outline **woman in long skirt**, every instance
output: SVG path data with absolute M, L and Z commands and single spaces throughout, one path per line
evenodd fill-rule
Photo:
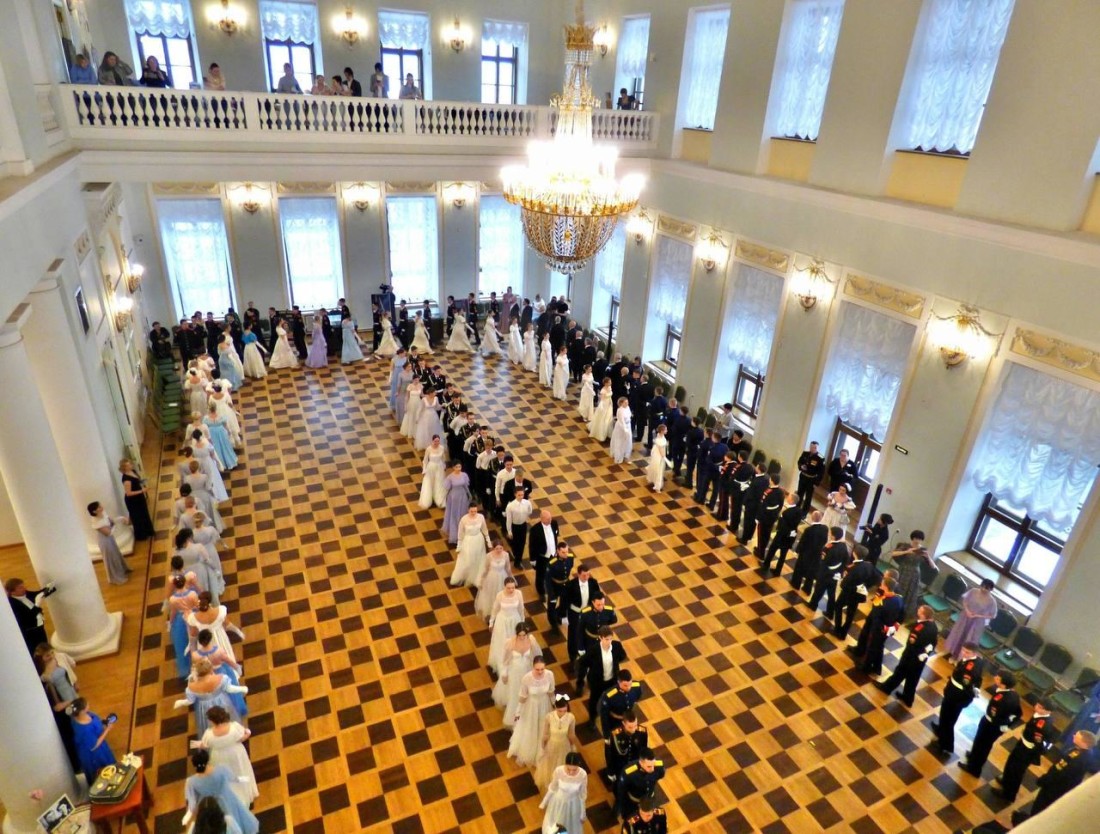
M 613 406 L 612 402 L 613 398 L 611 379 L 605 377 L 599 393 L 598 403 L 588 424 L 590 437 L 601 442 L 606 441 L 610 435 L 614 419 Z
M 503 590 L 505 581 L 511 574 L 511 562 L 509 553 L 505 550 L 501 542 L 497 541 L 496 545 L 487 555 L 478 583 L 478 592 L 475 599 L 475 612 L 484 619 L 488 619 L 492 614 L 499 593 Z
M 554 366 L 552 382 L 552 396 L 556 399 L 563 400 L 567 400 L 567 387 L 569 379 L 569 362 L 566 348 L 563 346 L 559 351 Z
M 533 372 L 537 372 L 537 349 L 535 341 L 536 335 L 534 324 L 528 324 L 523 337 L 524 352 L 523 357 L 523 367 L 527 370 Z
M 197 607 L 199 603 L 198 595 L 194 590 L 187 587 L 187 580 L 183 575 L 177 574 L 171 578 L 171 592 L 167 600 L 167 610 L 170 636 L 175 652 L 178 676 L 185 680 L 190 674 L 191 664 L 189 650 L 190 639 L 186 619 L 187 614 Z
M 125 458 L 120 461 L 119 468 L 124 489 L 124 499 L 129 519 L 133 529 L 135 541 L 143 541 L 153 537 L 155 532 L 149 511 L 146 496 L 146 488 L 144 482 L 136 472 L 132 462 Z
M 526 621 L 516 626 L 515 636 L 505 645 L 500 665 L 498 681 L 493 690 L 493 702 L 503 710 L 503 722 L 506 727 L 512 727 L 518 703 L 519 693 L 523 677 L 530 671 L 536 658 L 541 656 L 541 651 L 532 633 L 533 625 Z
M 244 380 L 243 368 L 231 341 L 227 340 L 217 345 L 218 355 L 218 365 L 221 379 L 229 383 L 235 389 L 242 387 Z
M 829 528 L 837 526 L 846 531 L 849 523 L 849 514 L 856 506 L 849 496 L 848 486 L 841 484 L 837 490 L 828 494 L 826 504 L 826 508 L 821 522 Z
M 210 629 L 200 628 L 197 632 L 192 652 L 192 670 L 196 669 L 200 660 L 208 661 L 214 672 L 227 678 L 231 686 L 239 686 L 239 677 L 243 670 L 216 641 Z M 237 717 L 242 718 L 248 714 L 247 705 L 242 693 L 232 691 L 229 695 Z M 194 627 L 194 613 L 187 618 L 190 626 Z
M 431 443 L 433 437 L 442 436 L 443 430 L 439 414 L 443 407 L 438 401 L 435 391 L 430 389 L 422 398 L 422 406 L 417 418 L 414 440 L 415 447 L 418 451 L 426 449 Z
M 206 552 L 201 561 L 206 569 L 209 582 L 209 591 L 212 595 L 212 601 L 224 593 L 226 587 L 220 557 L 217 550 L 217 545 L 221 540 L 220 533 L 209 521 L 203 512 L 195 512 L 192 517 L 193 525 L 191 529 L 192 541 Z
M 224 419 L 229 438 L 234 448 L 241 448 L 243 444 L 242 439 L 243 433 L 240 416 L 234 408 L 231 394 L 228 386 L 219 381 L 213 384 L 209 399 L 211 404 L 215 407 L 218 417 Z
M 934 560 L 924 546 L 924 532 L 920 530 L 913 530 L 910 535 L 910 543 L 908 547 L 903 546 L 893 551 L 890 555 L 898 569 L 898 573 L 896 593 L 902 596 L 904 607 L 903 621 L 907 623 L 914 620 L 921 601 L 921 565 L 926 564 L 937 571 Z
M 553 375 L 553 362 L 552 349 L 548 334 L 544 335 L 540 346 L 539 363 L 539 381 L 541 385 L 548 387 L 552 387 Z
M 509 327 L 508 346 L 508 352 L 510 361 L 516 364 L 522 364 L 523 360 L 523 340 L 521 335 L 518 321 L 514 317 Z
M 627 398 L 620 396 L 614 426 L 612 432 L 610 450 L 612 458 L 615 463 L 621 463 L 629 459 L 632 452 L 633 446 L 632 417 Z
M 447 538 L 449 544 L 457 544 L 459 523 L 469 510 L 470 502 L 470 478 L 463 472 L 461 463 L 455 463 L 444 481 L 445 503 L 445 512 L 443 522 L 443 531 Z
M 414 376 L 408 386 L 404 395 L 406 399 L 405 411 L 400 430 L 402 434 L 410 439 L 415 439 L 420 413 L 423 406 L 422 392 L 423 386 L 419 379 Z
M 954 624 L 946 638 L 944 646 L 949 656 L 958 657 L 962 646 L 968 643 L 978 644 L 984 630 L 990 621 L 996 617 L 998 612 L 998 604 L 992 593 L 994 585 L 990 579 L 983 579 L 979 587 L 968 590 L 961 597 L 962 610 L 959 618 Z
M 563 693 L 554 696 L 553 709 L 544 720 L 541 745 L 535 776 L 535 783 L 541 791 L 546 791 L 557 768 L 565 764 L 568 755 L 580 747 L 575 734 L 576 721 L 569 709 L 570 697 Z
M 200 372 L 196 367 L 188 370 L 183 386 L 184 392 L 187 396 L 191 412 L 206 413 L 208 397 L 208 384 L 203 378 Z
M 422 465 L 423 481 L 418 504 L 423 509 L 428 509 L 434 506 L 443 507 L 446 493 L 444 483 L 446 469 L 445 464 L 446 451 L 441 443 L 439 434 L 434 434 L 425 452 Z
M 502 351 L 499 342 L 499 335 L 496 328 L 496 324 L 493 315 L 490 313 L 486 318 L 482 336 L 482 354 L 487 357 L 493 355 L 502 355 Z
M 275 327 L 277 339 L 270 358 L 269 366 L 271 370 L 286 368 L 297 368 L 299 360 L 297 354 L 291 347 L 283 321 L 280 319 Z
M 231 470 L 237 466 L 238 460 L 227 426 L 226 420 L 218 414 L 217 406 L 212 400 L 207 416 L 202 419 L 209 432 L 210 441 L 224 467 Z
M 454 352 L 476 353 L 476 352 L 469 339 L 467 319 L 461 311 L 456 311 L 454 321 L 448 341 L 446 346 L 446 350 Z
M 319 312 L 313 317 L 312 337 L 310 347 L 305 362 L 306 367 L 315 368 L 322 368 L 328 365 L 327 344 L 323 331 L 322 316 Z
M 207 630 L 212 636 L 212 641 L 224 655 L 232 669 L 239 670 L 236 655 L 229 638 L 230 631 L 239 636 L 242 642 L 246 639 L 244 632 L 228 620 L 228 611 L 225 605 L 214 606 L 209 592 L 203 591 L 198 594 L 198 607 L 186 616 L 186 621 L 189 627 L 199 634 L 198 643 L 199 647 L 205 649 L 211 647 L 205 644 L 200 634 Z
M 541 655 L 533 660 L 531 670 L 524 675 L 521 681 L 516 709 L 513 718 L 514 724 L 507 755 L 521 765 L 529 766 L 536 765 L 544 721 L 551 709 L 554 690 L 554 674 L 546 668 L 545 661 Z
M 378 348 L 374 351 L 377 355 L 386 357 L 395 356 L 400 347 L 394 336 L 393 325 L 388 313 L 383 313 L 381 317 L 381 329 L 382 333 Z
M 420 313 L 417 313 L 414 320 L 414 335 L 411 347 L 422 354 L 432 354 L 433 352 L 430 342 L 430 338 L 426 326 Z
M 458 555 L 450 581 L 451 586 L 463 585 L 474 586 L 480 578 L 489 545 L 489 534 L 485 518 L 480 513 L 475 505 L 471 505 L 467 514 L 460 520 L 458 530 Z
M 645 473 L 647 481 L 657 493 L 662 490 L 665 472 L 666 462 L 667 438 L 666 440 L 667 427 L 662 423 L 657 428 L 650 453 L 649 462 Z
M 412 368 L 405 363 L 398 373 L 395 381 L 398 393 L 394 395 L 394 411 L 395 419 L 399 427 L 403 424 L 409 397 L 408 392 L 408 388 L 413 380 Z
M 586 817 L 586 808 L 588 775 L 582 766 L 583 760 L 578 753 L 569 753 L 566 757 L 565 763 L 554 771 L 547 792 L 540 805 L 545 811 L 542 829 L 543 834 L 557 834 L 563 826 L 568 834 L 582 834 Z
M 252 330 L 251 325 L 245 325 L 242 340 L 244 347 L 244 375 L 250 378 L 259 379 L 267 375 L 264 358 L 267 352 L 257 336 Z
M 188 810 L 183 819 L 184 826 L 200 813 L 201 804 L 204 817 L 209 804 L 203 801 L 211 797 L 227 821 L 232 820 L 240 834 L 258 834 L 260 828 L 258 819 L 251 813 L 232 789 L 233 775 L 225 766 L 210 766 L 210 753 L 203 749 L 199 749 L 191 754 L 191 761 L 196 771 L 195 775 L 189 776 L 185 783 L 185 799 Z
M 525 621 L 525 612 L 522 594 L 517 588 L 515 577 L 509 576 L 504 579 L 503 590 L 498 593 L 489 618 L 489 625 L 492 631 L 488 660 L 488 664 L 491 670 L 499 675 L 501 668 L 505 663 L 505 648 L 517 633 L 517 627 Z
M 128 576 L 133 570 L 128 567 L 113 535 L 116 520 L 106 515 L 105 509 L 100 502 L 91 502 L 87 509 L 92 518 L 92 524 L 97 534 L 97 541 L 102 557 L 109 584 L 123 584 L 128 580 Z M 129 524 L 129 519 L 123 517 L 117 520 L 125 524 Z
M 355 323 L 349 314 L 343 314 L 341 324 L 342 337 L 341 344 L 341 364 L 349 364 L 360 361 L 364 358 L 361 347 L 361 341 L 355 328 Z
M 579 413 L 586 422 L 591 420 L 594 410 L 595 395 L 594 382 L 591 364 L 585 364 L 582 376 L 579 397 Z
M 250 737 L 251 732 L 232 719 L 228 712 L 219 706 L 208 711 L 209 726 L 201 739 L 202 747 L 209 752 L 212 767 L 223 766 L 230 772 L 233 778 L 230 788 L 247 808 L 259 795 L 254 771 L 243 743 Z

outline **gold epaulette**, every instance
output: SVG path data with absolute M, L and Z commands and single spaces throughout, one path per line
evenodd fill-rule
M 654 766 L 657 767 L 663 767 L 663 761 L 661 760 L 654 760 Z
M 631 765 L 624 769 L 624 775 L 632 774 L 638 770 L 638 765 Z
M 641 686 L 641 682 L 639 681 L 633 681 L 631 685 L 632 688 Z

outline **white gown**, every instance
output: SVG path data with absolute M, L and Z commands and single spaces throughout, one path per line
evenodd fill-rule
M 417 424 L 422 405 L 422 383 L 415 378 L 407 387 L 405 413 L 401 425 L 400 430 L 403 435 L 411 439 L 415 437 Z
M 590 437 L 602 442 L 607 440 L 610 435 L 612 424 L 614 420 L 612 405 L 612 394 L 610 388 L 602 388 L 599 395 L 599 402 L 588 425 Z
M 425 395 L 422 399 L 422 405 L 417 418 L 414 441 L 415 448 L 419 451 L 426 449 L 430 444 L 433 436 L 437 435 L 443 440 L 443 430 L 439 415 L 442 406 L 433 395 L 430 400 Z
M 591 420 L 594 411 L 595 391 L 593 385 L 593 375 L 589 372 L 585 372 L 582 377 L 579 401 L 579 412 L 583 419 L 587 421 Z
M 423 466 L 423 481 L 419 499 L 419 506 L 423 509 L 430 509 L 433 505 L 442 508 L 445 502 L 445 492 L 444 485 L 446 448 L 441 445 L 437 448 L 428 447 L 425 451 Z
M 543 339 L 540 350 L 539 363 L 539 383 L 548 387 L 552 386 L 553 361 L 551 344 L 548 337 Z
M 535 343 L 535 334 L 533 330 L 529 330 L 524 334 L 523 341 L 524 346 L 523 367 L 527 370 L 533 372 L 537 371 L 537 349 Z
M 276 327 L 277 341 L 269 363 L 269 368 L 273 369 L 290 368 L 296 368 L 298 365 L 298 358 L 296 353 L 291 347 L 285 330 L 281 324 Z
M 267 369 L 264 362 L 263 353 L 258 342 L 249 342 L 244 349 L 244 372 L 247 377 L 255 379 L 259 379 L 267 376 Z
M 654 437 L 647 468 L 645 473 L 647 481 L 654 487 L 656 491 L 661 491 L 663 487 L 667 441 L 666 436 L 658 435 Z
M 518 589 L 511 597 L 505 596 L 503 591 L 498 594 L 494 603 L 495 612 L 490 617 L 490 625 L 492 632 L 488 660 L 489 667 L 499 675 L 504 658 L 505 646 L 508 640 L 515 636 L 515 627 L 526 618 L 522 594 Z
M 432 354 L 433 352 L 430 344 L 429 337 L 426 327 L 422 319 L 416 319 L 414 326 L 414 337 L 411 347 L 417 349 L 420 354 Z
M 220 398 L 212 395 L 209 401 L 215 404 L 217 416 L 226 421 L 226 428 L 232 444 L 236 450 L 242 447 L 242 433 L 237 413 L 233 407 L 231 398 L 227 395 Z
M 503 722 L 505 727 L 513 727 L 522 678 L 532 669 L 534 658 L 542 654 L 535 637 L 530 635 L 530 646 L 526 652 L 522 653 L 512 650 L 505 650 L 497 682 L 492 693 L 494 703 L 503 710 Z
M 231 722 L 229 731 L 224 735 L 218 736 L 209 728 L 202 737 L 203 746 L 209 751 L 211 767 L 221 765 L 226 767 L 234 777 L 230 782 L 230 788 L 247 807 L 259 796 L 254 771 L 242 742 L 245 737 L 245 730 L 238 722 Z
M 559 825 L 565 825 L 568 834 L 582 834 L 586 817 L 586 808 L 588 773 L 582 768 L 578 768 L 576 775 L 570 777 L 564 765 L 555 769 L 547 792 L 539 807 L 545 809 L 543 825 L 541 830 L 542 834 L 557 834 Z
M 550 669 L 545 669 L 541 678 L 536 678 L 534 672 L 526 672 L 521 682 L 519 695 L 526 699 L 521 705 L 517 702 L 519 718 L 514 724 L 507 756 L 515 758 L 518 764 L 526 766 L 535 766 L 537 760 L 545 718 L 551 709 L 550 696 L 554 689 L 554 677 Z
M 509 339 L 508 346 L 509 358 L 513 363 L 520 364 L 523 362 L 523 342 L 518 323 L 512 323 L 509 328 Z
M 482 352 L 484 356 L 497 355 L 502 355 L 502 351 L 499 342 L 494 318 L 491 314 L 487 316 L 482 335 Z
M 632 416 L 629 408 L 625 406 L 620 406 L 617 411 L 611 435 L 610 452 L 614 463 L 621 463 L 629 459 L 633 449 Z
M 454 352 L 459 352 L 474 353 L 475 350 L 470 341 L 467 329 L 468 325 L 465 317 L 461 312 L 456 312 L 450 336 L 447 343 L 446 350 Z
M 393 326 L 388 316 L 384 316 L 382 320 L 382 333 L 378 348 L 374 351 L 377 356 L 390 357 L 394 356 L 399 348 L 399 346 L 393 334 Z M 430 348 L 427 352 L 431 353 Z
M 488 538 L 488 530 L 483 516 L 477 516 L 480 523 L 470 523 L 468 513 L 459 524 L 459 535 L 458 554 L 450 581 L 451 586 L 465 585 L 469 587 L 474 586 L 478 583 L 487 556 Z
M 185 620 L 188 625 L 196 630 L 209 629 L 212 633 L 215 641 L 233 663 L 237 662 L 229 637 L 224 625 L 228 612 L 226 606 L 220 604 L 217 608 L 217 616 L 210 624 L 201 623 L 195 616 L 194 611 L 188 613 Z
M 569 368 L 568 359 L 565 354 L 559 354 L 555 362 L 552 386 L 552 396 L 556 399 L 563 400 L 567 400 L 567 388 L 569 377 Z
M 491 615 L 498 595 L 503 589 L 505 580 L 510 574 L 510 557 L 507 551 L 503 550 L 496 554 L 490 552 L 487 556 L 488 569 L 485 574 L 485 578 L 479 585 L 475 601 L 475 611 L 481 618 L 488 619 Z
M 207 408 L 208 396 L 207 385 L 200 375 L 189 375 L 183 386 L 188 396 L 188 400 L 191 412 L 193 413 L 197 412 L 202 415 L 206 414 Z

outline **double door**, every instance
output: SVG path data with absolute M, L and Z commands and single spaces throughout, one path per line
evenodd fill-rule
M 855 504 L 862 509 L 865 505 L 870 486 L 876 475 L 881 458 L 881 443 L 859 428 L 837 419 L 830 447 L 829 462 L 837 458 L 842 450 L 847 450 L 850 461 L 855 461 L 857 476 L 851 490 L 851 497 Z

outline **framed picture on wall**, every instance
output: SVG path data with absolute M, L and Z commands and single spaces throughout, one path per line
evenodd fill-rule
M 84 334 L 87 335 L 90 330 L 90 320 L 87 307 L 84 296 L 82 287 L 78 287 L 75 293 L 75 301 Z

